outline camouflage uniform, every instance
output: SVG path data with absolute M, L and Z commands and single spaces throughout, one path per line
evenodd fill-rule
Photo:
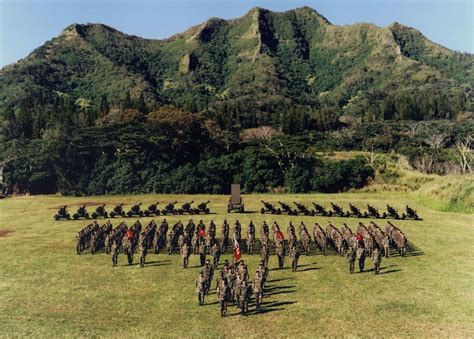
M 168 254 L 172 254 L 173 250 L 173 241 L 174 235 L 172 230 L 168 235 L 167 242 L 167 250 Z
M 147 239 L 144 233 L 142 233 L 140 238 L 139 245 L 140 263 L 140 267 L 144 267 L 148 248 L 148 244 Z
M 189 263 L 189 257 L 191 253 L 191 249 L 189 243 L 184 243 L 183 247 L 182 248 L 183 267 L 183 268 L 187 268 Z
M 211 249 L 211 254 L 213 258 L 213 266 L 214 270 L 217 269 L 219 261 L 220 255 L 220 246 L 215 242 Z
M 284 263 L 285 251 L 283 240 L 278 240 L 275 242 L 276 248 L 276 252 L 278 259 L 279 268 L 281 269 L 284 267 Z
M 206 245 L 204 239 L 200 239 L 199 242 L 198 250 L 200 258 L 200 265 L 203 267 L 206 261 Z
M 203 276 L 205 280 L 205 293 L 208 294 L 209 294 L 210 287 L 213 275 L 213 269 L 209 261 L 210 260 L 207 260 L 204 267 L 203 272 Z
M 269 247 L 265 244 L 263 244 L 263 246 L 261 250 L 261 256 L 260 254 L 261 259 L 264 263 L 265 267 L 268 263 L 269 255 Z
M 360 272 L 363 272 L 364 268 L 365 260 L 365 250 L 363 247 L 359 247 L 356 251 L 356 257 L 358 261 L 359 265 L 359 268 Z
M 253 286 L 253 291 L 255 300 L 256 308 L 257 311 L 260 311 L 262 299 L 263 299 L 263 280 L 261 275 L 259 271 L 257 271 L 254 279 Z
M 297 271 L 298 261 L 300 254 L 300 253 L 297 247 L 295 246 L 294 246 L 290 248 L 290 252 L 289 252 L 292 262 L 291 267 L 292 265 L 292 272 L 296 272 Z
M 349 263 L 349 267 L 350 273 L 352 273 L 354 272 L 354 268 L 356 257 L 356 252 L 353 247 L 350 247 L 347 254 L 347 259 Z
M 205 291 L 205 280 L 203 276 L 203 272 L 200 272 L 198 279 L 196 282 L 196 290 L 198 298 L 198 302 L 199 306 L 203 306 L 204 305 Z
M 372 254 L 372 258 L 374 266 L 374 272 L 375 274 L 379 274 L 382 257 L 378 247 L 377 247 L 373 250 Z
M 113 241 L 111 248 L 112 258 L 113 267 L 116 267 L 118 262 L 119 246 L 120 245 L 116 242 L 118 241 Z
M 220 306 L 221 317 L 225 317 L 226 316 L 227 308 L 227 303 L 230 299 L 231 292 L 227 284 L 227 283 L 226 279 L 225 279 L 220 280 L 220 281 L 216 291 Z
M 252 291 L 252 289 L 250 285 L 244 280 L 242 283 L 240 290 L 240 298 L 239 296 L 240 302 L 241 314 L 245 316 L 249 315 L 248 314 L 248 305 L 251 297 Z

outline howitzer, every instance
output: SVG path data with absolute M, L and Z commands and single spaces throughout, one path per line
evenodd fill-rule
M 147 210 L 144 211 L 145 216 L 150 216 L 154 215 L 156 216 L 160 214 L 160 212 L 158 208 L 157 207 L 159 203 L 159 202 L 154 203 L 156 204 L 152 204 L 148 206 Z
M 88 219 L 89 219 L 89 214 L 87 212 L 85 205 L 79 207 L 77 211 L 73 216 L 74 220 L 77 220 L 81 218 Z
M 54 218 L 56 221 L 61 219 L 65 219 L 70 220 L 70 215 L 67 210 L 67 206 L 62 206 L 64 207 L 60 207 L 57 213 L 57 214 L 54 215 Z
M 125 213 L 123 209 L 123 203 L 120 204 L 115 206 L 112 212 L 110 212 L 110 217 L 113 218 L 117 216 L 125 217 Z
M 276 208 L 275 207 L 275 206 L 270 203 L 266 202 L 262 200 L 261 201 L 264 206 L 264 207 L 261 208 L 261 214 L 269 213 L 272 214 L 281 214 L 281 210 Z
M 297 211 L 291 209 L 290 205 L 287 204 L 280 201 L 278 201 L 282 209 L 282 213 L 290 215 L 297 215 Z
M 316 203 L 312 203 L 315 209 L 314 211 L 314 215 L 331 216 L 332 214 L 332 212 L 330 210 L 329 212 L 321 205 Z
M 194 214 L 194 209 L 191 208 L 191 205 L 195 202 L 193 201 L 185 203 L 184 203 L 178 211 L 178 214 L 186 214 L 184 213 Z
M 367 213 L 366 213 L 368 217 L 375 218 L 380 218 L 380 215 L 377 209 L 374 207 L 368 204 L 367 205 Z
M 402 219 L 409 219 L 418 220 L 422 220 L 418 215 L 416 211 L 412 208 L 410 208 L 407 204 L 406 206 L 406 213 L 402 214 Z
M 360 217 L 358 218 L 364 217 L 364 214 L 361 213 L 360 209 L 355 206 L 351 204 L 349 204 L 350 211 L 350 215 L 356 217 Z
M 298 213 L 303 214 L 306 216 L 310 215 L 314 215 L 313 211 L 310 211 L 305 205 L 295 202 L 293 202 L 297 208 Z
M 398 213 L 395 208 L 394 208 L 389 205 L 387 205 L 387 210 L 386 214 L 384 211 L 383 216 L 385 218 L 400 219 L 400 217 Z
M 142 203 L 138 203 L 140 204 L 133 205 L 129 211 L 128 210 L 127 215 L 128 217 L 137 216 L 142 217 L 143 215 L 143 211 L 141 211 L 141 207 Z
M 105 204 L 102 205 L 97 207 L 95 211 L 95 212 L 92 213 L 92 218 L 95 219 L 99 217 L 107 218 L 108 216 L 107 212 L 105 210 Z
M 341 217 L 345 217 L 346 215 L 346 214 L 341 207 L 331 202 L 332 209 L 333 211 L 333 215 L 336 216 Z
M 177 214 L 177 209 L 176 211 L 175 207 L 174 207 L 177 202 L 176 200 L 175 202 L 167 204 L 163 210 L 160 212 L 164 215 L 169 214 Z
M 199 214 L 202 213 L 206 214 L 210 214 L 210 209 L 206 206 L 211 202 L 209 201 L 201 203 L 200 203 L 194 211 L 195 214 Z

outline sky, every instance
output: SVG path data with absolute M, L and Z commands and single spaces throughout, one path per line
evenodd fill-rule
M 323 15 L 332 23 L 338 25 L 348 25 L 360 22 L 369 22 L 384 27 L 395 21 L 419 30 L 431 40 L 453 50 L 474 53 L 474 0 L 316 0 L 312 1 L 288 0 L 193 0 L 165 0 L 161 1 L 143 0 L 0 0 L 0 67 L 14 62 L 26 56 L 35 48 L 59 34 L 64 28 L 73 23 L 102 23 L 113 27 L 125 33 L 153 39 L 162 39 L 183 31 L 212 17 L 218 17 L 226 19 L 240 17 L 256 6 L 276 11 L 283 11 L 304 6 L 311 7 Z

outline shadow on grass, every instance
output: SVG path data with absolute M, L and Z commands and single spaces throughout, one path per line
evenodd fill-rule
M 322 268 L 320 267 L 310 267 L 303 269 L 299 269 L 299 267 L 302 267 L 300 266 L 299 265 L 297 272 L 303 272 L 316 270 L 320 270 Z
M 287 280 L 294 280 L 294 278 L 283 278 L 279 279 L 267 280 L 268 283 L 279 282 Z
M 289 294 L 294 293 L 297 291 L 295 290 L 283 290 L 281 291 L 269 292 L 265 292 L 264 296 L 265 298 L 265 294 L 267 297 L 278 295 L 281 294 Z
M 296 286 L 294 285 L 286 285 L 280 286 L 276 285 L 278 286 L 269 286 L 265 287 L 265 292 L 269 292 L 277 290 L 293 288 Z

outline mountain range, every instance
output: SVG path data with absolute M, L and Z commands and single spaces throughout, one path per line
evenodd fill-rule
M 224 127 L 242 128 L 271 125 L 281 130 L 288 121 L 296 117 L 313 123 L 304 123 L 305 128 L 317 128 L 335 117 L 354 117 L 365 120 L 413 119 L 418 120 L 455 118 L 460 112 L 473 111 L 474 57 L 470 54 L 452 51 L 429 40 L 415 29 L 396 23 L 383 27 L 362 23 L 346 26 L 333 25 L 315 10 L 305 7 L 285 12 L 274 12 L 260 8 L 253 8 L 241 18 L 230 20 L 214 18 L 164 40 L 146 39 L 124 33 L 102 24 L 71 24 L 55 37 L 18 62 L 4 67 L 0 72 L 0 115 L 3 127 L 26 111 L 29 115 L 39 105 L 49 112 L 43 130 L 48 128 L 48 120 L 57 113 L 58 99 L 65 108 L 64 100 L 71 103 L 75 112 L 86 110 L 95 112 L 85 125 L 96 125 L 105 101 L 109 115 L 109 107 L 124 107 L 127 101 L 141 102 L 147 112 L 155 110 L 164 104 L 170 104 L 190 112 L 201 112 Z

